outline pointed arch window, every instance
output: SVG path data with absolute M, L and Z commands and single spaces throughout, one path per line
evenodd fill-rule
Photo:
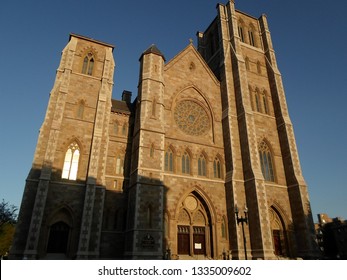
M 185 152 L 182 157 L 182 173 L 185 174 L 190 174 L 190 157 L 188 153 L 189 152 Z
M 241 21 L 238 26 L 238 31 L 240 39 L 242 42 L 245 42 L 244 35 L 243 27 Z
M 157 101 L 155 97 L 154 100 L 152 102 L 152 117 L 155 118 L 156 117 L 156 113 Z
M 201 154 L 198 160 L 198 175 L 201 176 L 206 176 L 206 161 L 205 157 Z
M 118 175 L 123 174 L 123 160 L 119 155 L 116 159 L 116 174 Z
M 248 32 L 249 37 L 249 41 L 250 45 L 255 46 L 254 33 L 252 29 L 251 28 Z
M 269 114 L 269 110 L 268 107 L 266 94 L 264 94 L 263 97 L 263 102 L 264 112 L 265 114 Z
M 83 119 L 84 112 L 85 106 L 85 105 L 84 101 L 80 101 L 78 105 L 77 116 L 78 119 Z
M 168 171 L 173 172 L 173 153 L 171 149 L 169 147 L 165 153 L 165 171 Z
M 246 70 L 250 70 L 250 61 L 248 57 L 246 57 L 245 60 Z
M 113 126 L 113 130 L 115 135 L 119 134 L 118 133 L 118 128 L 119 126 L 117 122 L 115 122 Z
M 92 75 L 94 66 L 94 58 L 93 53 L 89 52 L 84 58 L 83 62 L 82 73 L 83 74 Z
M 126 136 L 127 132 L 127 126 L 125 123 L 122 128 L 122 135 L 125 136 Z
M 257 70 L 258 74 L 262 74 L 261 64 L 260 61 L 257 61 Z
M 257 112 L 261 112 L 260 100 L 258 91 L 256 91 L 255 94 L 255 100 L 256 110 Z
M 64 164 L 62 173 L 62 177 L 63 179 L 76 180 L 77 176 L 78 166 L 80 154 L 80 150 L 78 144 L 75 142 L 71 144 L 70 145 L 65 155 Z
M 275 182 L 274 170 L 273 165 L 272 155 L 269 146 L 264 142 L 266 141 L 262 141 L 259 146 L 259 154 L 261 166 L 262 171 L 264 178 L 266 181 Z
M 154 149 L 154 145 L 153 142 L 150 148 L 150 157 L 153 158 L 154 157 L 155 147 Z
M 214 169 L 214 178 L 221 178 L 221 165 L 220 160 L 216 157 L 214 161 L 213 167 Z

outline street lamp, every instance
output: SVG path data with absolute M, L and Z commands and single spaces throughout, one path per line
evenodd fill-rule
M 248 210 L 246 205 L 245 204 L 244 213 L 244 217 L 239 217 L 239 211 L 237 205 L 235 207 L 235 212 L 237 224 L 241 223 L 242 228 L 243 240 L 244 246 L 245 260 L 247 260 L 247 255 L 246 242 L 246 238 L 244 230 L 244 223 L 248 224 L 248 215 L 247 217 Z

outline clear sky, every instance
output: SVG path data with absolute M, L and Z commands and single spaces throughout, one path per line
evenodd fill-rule
M 87 0 L 27 0 L 2 1 L 0 8 L 0 95 L 1 99 L 0 122 L 0 197 L 19 207 L 27 175 L 30 169 L 36 145 L 39 130 L 44 118 L 47 104 L 61 56 L 61 52 L 67 43 L 70 33 L 76 33 L 115 45 L 114 55 L 116 63 L 113 98 L 119 99 L 123 89 L 132 91 L 136 96 L 139 67 L 139 56 L 154 42 L 168 61 L 189 44 L 190 37 L 196 42 L 196 32 L 205 30 L 217 14 L 216 3 L 226 4 L 228 0 L 181 0 L 169 1 L 149 0 L 145 1 Z M 347 110 L 347 31 L 347 0 L 236 0 L 236 8 L 255 17 L 260 17 L 263 13 L 267 15 L 279 67 L 282 74 L 290 116 L 293 123 L 303 173 L 308 185 L 314 221 L 317 213 L 326 213 L 330 216 L 347 218 Z

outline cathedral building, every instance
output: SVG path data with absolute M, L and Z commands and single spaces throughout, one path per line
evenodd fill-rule
M 32 166 L 27 178 L 10 258 L 15 259 L 252 259 L 315 258 L 314 230 L 307 187 L 301 169 L 292 125 L 288 112 L 282 79 L 277 64 L 266 16 L 256 18 L 235 9 L 234 0 L 217 6 L 217 15 L 205 32 L 197 33 L 198 47 L 191 43 L 168 62 L 163 53 L 154 44 L 140 55 L 140 70 L 137 96 L 132 99 L 132 92 L 124 91 L 121 100 L 112 100 L 113 77 L 115 65 L 112 45 L 72 33 L 63 52 L 38 140 Z

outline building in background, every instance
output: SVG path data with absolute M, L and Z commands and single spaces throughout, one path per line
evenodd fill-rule
M 307 187 L 301 169 L 292 124 L 289 117 L 281 75 L 278 69 L 266 16 L 256 18 L 236 10 L 232 0 L 225 5 L 218 4 L 216 17 L 205 32 L 199 32 L 197 49 L 191 43 L 171 60 L 166 62 L 164 54 L 153 44 L 140 57 L 140 72 L 137 97 L 131 102 L 131 92 L 124 91 L 122 100 L 112 100 L 114 62 L 112 45 L 72 33 L 63 51 L 44 120 L 40 132 L 31 170 L 27 178 L 14 241 L 10 255 L 14 259 L 163 259 L 245 259 L 312 258 L 317 257 L 314 228 Z M 235 214 L 237 208 L 245 219 L 244 235 Z
M 316 229 L 317 238 L 320 249 L 324 258 L 329 259 L 347 259 L 347 220 L 343 220 L 342 218 L 336 218 L 332 219 L 326 214 L 318 214 L 318 223 L 315 225 Z

